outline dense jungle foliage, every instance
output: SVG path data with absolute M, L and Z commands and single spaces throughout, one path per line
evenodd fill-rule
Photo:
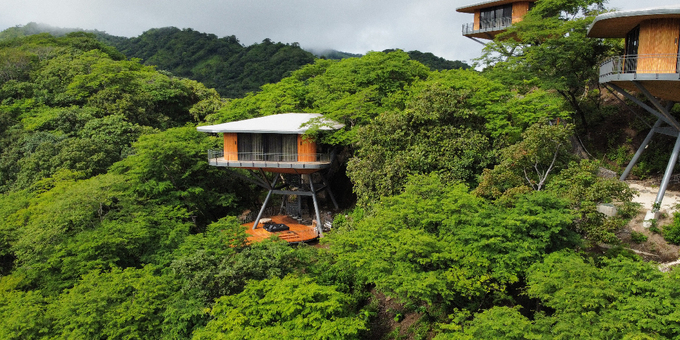
M 43 33 L 0 41 L 0 339 L 482 339 L 656 339 L 680 337 L 680 271 L 664 272 L 618 246 L 605 253 L 587 251 L 596 243 L 618 244 L 615 233 L 636 210 L 629 202 L 633 194 L 625 183 L 597 176 L 601 162 L 577 158 L 572 152 L 572 135 L 597 126 L 611 112 L 597 92 L 596 62 L 621 48 L 618 41 L 590 39 L 581 34 L 594 15 L 603 9 L 601 0 L 540 0 L 524 24 L 531 38 L 488 46 L 487 61 L 502 44 L 517 44 L 513 54 L 495 54 L 500 59 L 483 70 L 433 70 L 401 51 L 377 52 L 338 61 L 319 59 L 241 98 L 227 100 L 202 83 L 161 72 L 98 40 L 94 34 L 78 32 L 58 37 Z M 250 245 L 236 215 L 261 203 L 262 192 L 206 162 L 206 149 L 221 147 L 221 138 L 197 132 L 196 126 L 287 112 L 319 112 L 346 125 L 343 129 L 326 135 L 309 134 L 341 149 L 357 203 L 336 214 L 332 231 L 316 246 L 291 246 L 275 238 Z M 599 50 L 591 62 L 574 64 L 568 51 L 578 41 Z M 550 60 L 566 74 L 572 66 L 579 77 L 548 76 L 535 58 Z M 607 218 L 596 210 L 597 203 L 617 202 L 621 215 Z

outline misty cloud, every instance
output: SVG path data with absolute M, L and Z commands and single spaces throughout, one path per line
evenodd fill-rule
M 244 44 L 249 45 L 268 38 L 286 43 L 298 42 L 302 47 L 319 49 L 330 48 L 347 52 L 362 54 L 370 50 L 378 51 L 390 48 L 431 52 L 446 59 L 468 61 L 481 55 L 482 45 L 463 37 L 461 33 L 461 24 L 473 21 L 471 15 L 454 12 L 457 7 L 479 2 L 481 0 L 347 0 L 343 1 L 315 0 L 291 0 L 287 1 L 255 0 L 144 0 L 4 0 L 0 17 L 0 30 L 33 22 L 43 23 L 58 27 L 95 29 L 115 35 L 130 37 L 139 35 L 148 29 L 171 26 L 194 29 L 198 31 L 215 34 L 220 37 L 234 35 Z M 611 0 L 607 6 L 626 10 L 645 7 L 677 4 L 677 0 L 657 0 L 651 5 L 640 6 L 639 1 L 627 0 Z

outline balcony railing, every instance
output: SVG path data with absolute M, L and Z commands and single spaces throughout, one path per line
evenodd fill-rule
M 605 77 L 622 74 L 669 74 L 678 73 L 679 65 L 679 54 L 657 54 L 655 55 L 629 55 L 613 57 L 600 65 L 600 78 Z
M 507 28 L 512 25 L 512 17 L 502 17 L 490 20 L 481 20 L 480 23 L 479 29 L 475 29 L 475 24 L 471 23 L 463 24 L 462 29 L 462 35 L 468 35 L 476 33 L 481 33 L 485 32 L 496 31 Z
M 311 153 L 307 154 L 291 153 L 274 153 L 252 152 L 229 152 L 225 154 L 225 152 L 221 150 L 208 150 L 208 159 L 212 160 L 221 158 L 226 161 L 270 162 L 284 162 L 288 163 L 297 162 L 307 162 L 330 163 L 331 159 L 330 153 Z

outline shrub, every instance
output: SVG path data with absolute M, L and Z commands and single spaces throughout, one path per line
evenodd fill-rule
M 648 237 L 642 233 L 641 233 L 633 231 L 631 233 L 631 240 L 635 243 L 642 243 L 647 241 Z
M 680 212 L 675 212 L 673 215 L 673 222 L 663 228 L 663 236 L 666 241 L 673 244 L 680 244 Z

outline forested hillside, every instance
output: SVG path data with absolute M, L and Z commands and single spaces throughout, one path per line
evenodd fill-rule
M 128 58 L 140 58 L 143 64 L 156 66 L 158 70 L 170 72 L 174 75 L 202 82 L 207 87 L 216 89 L 221 96 L 229 98 L 241 97 L 250 92 L 258 91 L 263 84 L 276 82 L 302 66 L 314 62 L 315 56 L 301 49 L 296 43 L 290 44 L 276 43 L 266 38 L 262 43 L 243 46 L 235 36 L 220 38 L 212 34 L 201 33 L 190 29 L 181 30 L 174 27 L 166 28 L 152 29 L 135 38 L 113 36 L 100 31 L 86 31 L 93 34 L 101 41 L 114 47 Z M 11 28 L 0 33 L 0 41 L 42 33 L 49 33 L 58 37 L 74 32 L 83 31 L 79 29 L 60 28 L 30 23 L 24 26 Z
M 486 70 L 434 70 L 401 51 L 371 52 L 362 57 L 337 60 L 319 59 L 241 98 L 227 100 L 202 83 L 159 71 L 82 32 L 55 37 L 45 33 L 0 41 L 0 339 L 554 339 L 605 338 L 657 339 L 679 337 L 680 271 L 664 273 L 625 249 L 615 234 L 637 211 L 626 183 L 597 176 L 600 167 L 617 164 L 577 158 L 571 150 L 574 133 L 587 139 L 617 108 L 608 106 L 597 86 L 597 61 L 618 51 L 621 42 L 586 38 L 584 30 L 602 8 L 599 1 L 542 0 L 517 28 L 517 40 L 497 41 L 487 47 Z M 207 163 L 206 149 L 222 149 L 223 138 L 197 132 L 196 126 L 287 112 L 317 112 L 346 126 L 333 134 L 309 134 L 341 149 L 356 200 L 347 210 L 336 211 L 332 230 L 315 246 L 290 246 L 277 238 L 250 245 L 236 216 L 259 205 L 264 196 L 257 188 Z M 595 209 L 603 201 L 618 204 L 620 215 L 607 218 Z M 610 251 L 598 251 L 596 244 L 611 244 Z M 565 53 L 574 46 L 588 46 L 577 53 Z M 607 156 L 593 151 L 595 160 Z M 642 130 L 631 122 L 630 131 Z
M 415 50 L 413 51 L 408 51 L 407 53 L 411 59 L 415 60 L 427 66 L 432 70 L 436 70 L 440 71 L 444 70 L 461 69 L 469 69 L 471 66 L 459 60 L 453 61 L 447 60 L 441 57 L 438 57 L 429 52 L 422 52 Z M 332 50 L 328 50 L 316 51 L 312 50 L 311 52 L 320 57 L 327 59 L 341 60 L 348 58 L 354 58 L 361 57 L 362 55 Z M 394 52 L 398 49 L 389 49 L 381 51 L 385 53 Z
M 124 40 L 103 38 L 105 42 L 109 42 L 129 58 L 140 58 L 145 65 L 156 65 L 159 70 L 166 70 L 178 76 L 186 77 L 204 83 L 207 87 L 214 88 L 224 97 L 232 98 L 241 97 L 250 92 L 257 91 L 263 84 L 276 82 L 302 66 L 313 62 L 315 58 L 311 53 L 305 51 L 296 43 L 291 44 L 277 43 L 267 39 L 258 44 L 243 46 L 235 36 L 220 38 L 212 34 L 201 33 L 190 29 L 181 30 L 173 27 L 148 30 L 138 37 Z
M 289 44 L 275 43 L 266 38 L 262 43 L 245 46 L 234 36 L 219 38 L 213 34 L 207 34 L 188 29 L 181 30 L 174 27 L 150 29 L 134 39 L 110 35 L 100 31 L 84 31 L 96 35 L 99 40 L 114 47 L 129 58 L 140 58 L 143 64 L 157 66 L 157 69 L 170 72 L 175 75 L 199 81 L 208 87 L 216 89 L 219 94 L 228 98 L 242 97 L 249 92 L 256 92 L 264 84 L 277 82 L 295 70 L 314 61 L 314 55 L 301 49 L 297 43 Z M 30 23 L 24 26 L 10 28 L 0 33 L 0 41 L 43 33 L 49 33 L 60 38 L 69 33 L 83 31 L 79 29 L 60 28 L 34 23 Z M 466 69 L 470 66 L 460 61 L 450 61 L 429 53 L 410 51 L 409 56 L 434 70 L 455 69 Z M 350 54 L 327 49 L 317 56 L 329 59 L 360 58 L 361 54 Z

